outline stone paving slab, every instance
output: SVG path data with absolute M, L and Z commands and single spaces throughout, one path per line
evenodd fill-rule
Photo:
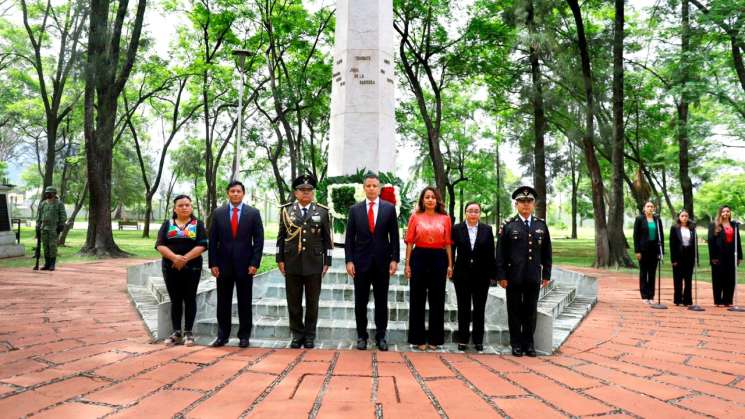
M 745 417 L 745 315 L 712 306 L 709 284 L 700 284 L 701 303 L 707 310 L 698 314 L 670 304 L 672 282 L 663 280 L 663 301 L 670 305 L 669 310 L 653 310 L 639 300 L 636 276 L 583 270 L 600 278 L 599 303 L 555 355 L 531 359 L 487 354 L 394 352 L 318 349 L 165 347 L 160 343 L 151 343 L 144 325 L 126 294 L 126 267 L 143 261 L 115 260 L 63 266 L 55 273 L 16 269 L 0 270 L 0 418 L 29 417 L 70 418 L 78 417 L 295 418 L 483 418 L 498 417 L 525 418 L 580 417 Z

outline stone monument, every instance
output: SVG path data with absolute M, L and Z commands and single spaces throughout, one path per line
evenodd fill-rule
M 331 104 L 329 161 L 328 176 L 350 175 L 362 168 L 382 172 L 395 172 L 394 115 L 394 79 L 393 51 L 394 45 L 392 0 L 337 0 L 336 23 Z
M 11 216 L 7 198 L 8 194 L 12 187 L 12 185 L 8 185 L 0 184 L 0 258 L 6 258 L 10 257 L 23 256 L 25 252 L 24 247 L 16 243 L 16 239 L 15 235 L 11 229 Z

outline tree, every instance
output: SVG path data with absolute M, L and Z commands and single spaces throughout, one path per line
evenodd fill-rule
M 84 127 L 89 187 L 89 224 L 86 241 L 80 253 L 98 256 L 120 257 L 126 254 L 114 243 L 111 220 L 111 179 L 115 120 L 117 113 L 118 99 L 126 84 L 137 55 L 147 0 L 138 0 L 134 18 L 129 28 L 131 34 L 128 42 L 122 39 L 122 32 L 128 12 L 129 0 L 121 0 L 117 1 L 113 22 L 109 22 L 111 2 L 103 0 L 91 0 L 89 36 L 85 77 L 85 122 Z M 126 52 L 122 54 L 122 42 L 126 43 Z

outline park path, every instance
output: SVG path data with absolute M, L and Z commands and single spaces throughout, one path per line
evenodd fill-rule
M 94 417 L 228 417 L 292 418 L 308 416 L 326 418 L 487 418 L 492 417 L 539 418 L 591 416 L 638 417 L 745 417 L 745 315 L 712 307 L 709 284 L 701 285 L 702 304 L 708 309 L 700 314 L 673 306 L 666 310 L 652 310 L 640 302 L 634 276 L 585 270 L 600 277 L 599 303 L 556 355 L 531 359 L 506 356 L 468 354 L 355 351 L 185 347 L 166 348 L 161 344 L 152 344 L 126 293 L 126 266 L 139 261 L 111 260 L 60 267 L 56 273 L 36 273 L 28 269 L 0 269 L 0 417 L 30 416 L 55 418 Z M 662 290 L 669 297 L 672 284 L 666 280 Z

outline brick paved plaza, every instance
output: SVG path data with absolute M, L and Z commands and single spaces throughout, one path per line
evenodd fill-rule
M 173 347 L 152 344 L 126 293 L 126 266 L 142 261 L 120 260 L 63 266 L 55 273 L 36 273 L 28 269 L 0 270 L 0 418 L 25 416 L 59 418 L 88 417 L 235 417 L 244 416 L 293 418 L 306 416 L 328 418 L 484 418 L 489 417 L 544 418 L 568 416 L 689 417 L 745 417 L 745 313 L 733 313 L 712 306 L 709 284 L 700 284 L 701 301 L 708 311 L 697 313 L 673 306 L 668 310 L 651 310 L 639 300 L 637 279 L 631 275 L 599 274 L 599 304 L 555 356 L 532 358 L 475 354 L 412 353 L 240 348 Z M 666 279 L 662 291 L 670 300 L 672 282 Z

